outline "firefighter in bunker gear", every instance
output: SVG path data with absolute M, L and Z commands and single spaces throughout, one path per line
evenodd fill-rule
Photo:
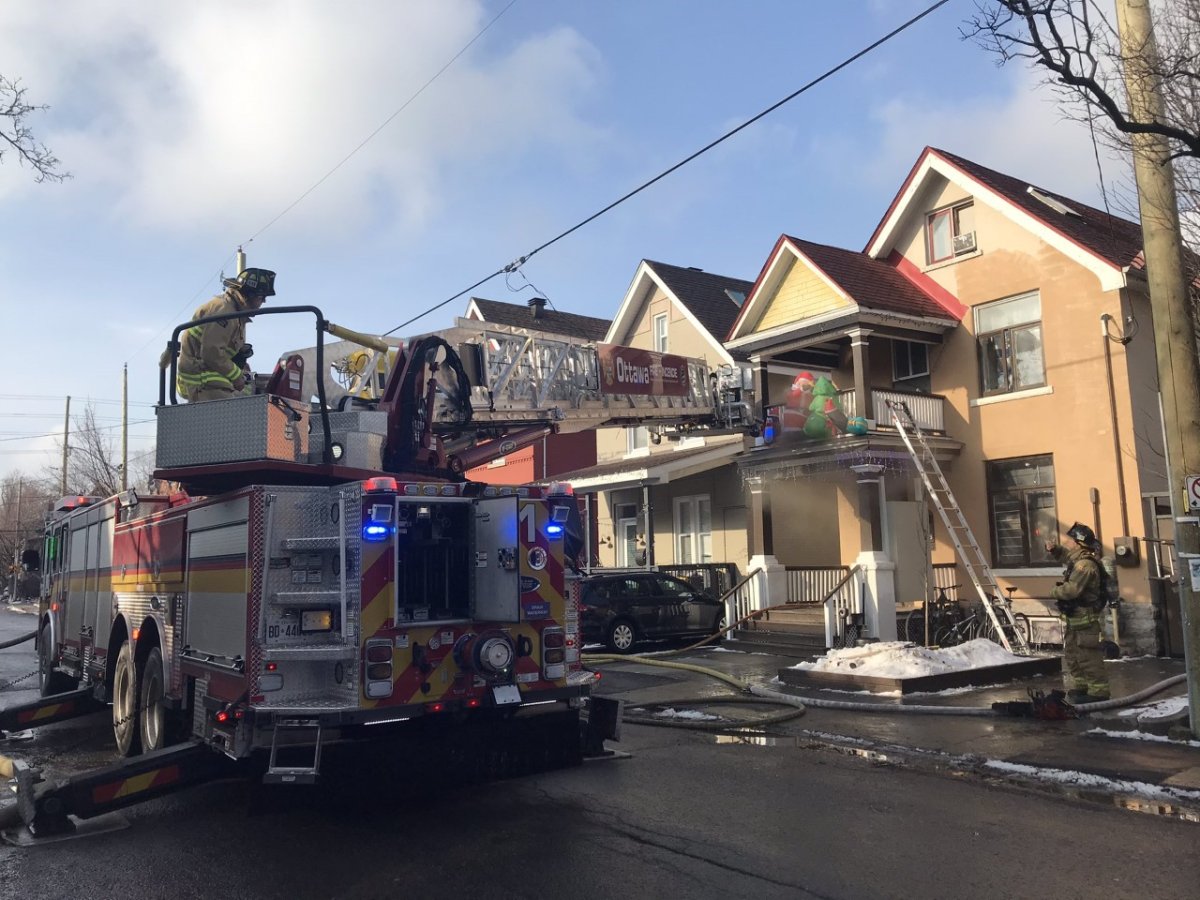
M 250 316 L 193 326 L 185 331 L 182 341 L 177 378 L 177 389 L 183 398 L 192 402 L 229 398 L 247 392 L 248 369 L 243 367 L 251 351 L 245 340 L 245 324 Z M 193 319 L 245 311 L 252 312 L 262 307 L 267 297 L 275 294 L 273 271 L 257 268 L 247 268 L 235 278 L 222 280 L 226 290 L 195 310 Z
M 1110 686 L 1104 669 L 1100 615 L 1107 601 L 1103 587 L 1104 576 L 1096 554 L 1098 543 L 1091 528 L 1078 522 L 1065 531 L 1062 546 L 1047 542 L 1046 548 L 1056 561 L 1065 562 L 1064 580 L 1056 585 L 1051 595 L 1065 619 L 1064 634 L 1064 654 L 1067 671 L 1074 685 L 1069 685 L 1068 700 L 1073 703 L 1099 702 L 1110 698 Z

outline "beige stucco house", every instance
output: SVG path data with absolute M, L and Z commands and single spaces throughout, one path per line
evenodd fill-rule
M 845 415 L 865 418 L 865 433 L 808 438 L 785 433 L 772 445 L 749 449 L 735 463 L 750 486 L 750 564 L 763 567 L 766 597 L 784 598 L 788 568 L 859 565 L 866 575 L 864 622 L 867 633 L 886 639 L 895 636 L 895 604 L 921 600 L 926 591 L 926 562 L 952 563 L 955 554 L 945 530 L 924 505 L 922 484 L 892 422 L 887 400 L 903 400 L 928 436 L 960 506 L 1003 588 L 1013 587 L 1015 608 L 1033 615 L 1053 613 L 1046 598 L 1059 573 L 1042 546 L 1064 524 L 1077 520 L 1093 525 L 1116 564 L 1123 604 L 1113 624 L 1126 651 L 1180 650 L 1171 633 L 1178 607 L 1157 559 L 1167 506 L 1152 330 L 1137 225 L 945 152 L 925 149 L 862 253 L 783 236 L 773 250 L 724 343 L 754 365 L 764 405 L 787 403 L 791 374 L 801 369 L 832 379 Z

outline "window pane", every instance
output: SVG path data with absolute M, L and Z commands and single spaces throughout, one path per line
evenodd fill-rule
M 630 452 L 640 449 L 644 449 L 648 447 L 648 429 L 644 425 L 639 427 L 627 429 L 627 448 Z
M 895 376 L 899 380 L 908 377 L 912 374 L 912 368 L 910 358 L 910 349 L 911 345 L 907 342 L 897 341 L 893 341 L 893 348 Z
M 929 226 L 930 261 L 937 261 L 952 256 L 952 228 L 949 210 L 935 215 L 931 218 Z
M 992 532 L 996 537 L 996 566 L 1019 566 L 1025 564 L 1025 538 L 1024 531 L 1021 527 L 1021 499 L 1011 494 L 1002 494 L 992 499 Z
M 690 595 L 692 592 L 689 586 L 679 581 L 672 579 L 659 577 L 657 580 L 660 593 L 667 596 L 679 596 Z
M 1030 294 L 981 306 L 975 308 L 977 332 L 981 334 L 1018 325 L 1040 322 L 1040 295 L 1035 292 Z
M 955 210 L 955 229 L 954 233 L 957 235 L 968 233 L 975 230 L 974 221 L 974 211 L 972 203 L 967 205 L 960 207 Z
M 909 343 L 910 350 L 911 370 L 910 374 L 915 375 L 929 374 L 928 357 L 928 350 L 927 345 L 920 343 Z
M 1015 388 L 1037 387 L 1045 384 L 1044 364 L 1042 350 L 1041 325 L 1030 326 L 1012 331 L 1012 342 L 1014 362 Z
M 1054 491 L 1030 491 L 1025 493 L 1027 519 L 1031 525 L 1028 531 L 1028 558 L 1030 563 L 1040 563 L 1053 564 L 1053 559 L 1045 550 L 1045 541 L 1057 542 L 1057 521 Z
M 1008 391 L 1011 387 L 1009 378 L 1004 337 L 1002 332 L 984 336 L 979 339 L 979 347 L 981 382 L 982 390 L 984 394 Z

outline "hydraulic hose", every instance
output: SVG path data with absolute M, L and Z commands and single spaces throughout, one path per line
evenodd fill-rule
M 651 658 L 640 656 L 628 656 L 611 654 L 589 655 L 584 656 L 585 662 L 628 662 L 645 665 L 689 671 L 709 676 L 728 684 L 740 691 L 744 692 L 748 690 L 747 682 L 717 670 L 698 665 Z
M 6 649 L 20 644 L 33 639 L 37 636 L 37 632 L 33 631 L 23 636 L 5 641 L 0 642 L 0 649 Z
M 1133 694 L 1122 697 L 1075 706 L 1076 711 L 1084 713 L 1099 711 L 1131 704 L 1147 698 L 1169 687 L 1186 681 L 1186 673 L 1172 676 Z
M 762 698 L 743 695 L 700 698 L 687 698 L 664 701 L 656 701 L 646 706 L 663 707 L 686 706 L 696 707 L 718 704 L 755 705 L 774 705 L 788 707 L 782 711 L 764 716 L 744 723 L 732 723 L 727 720 L 711 721 L 688 719 L 676 719 L 648 714 L 624 712 L 623 722 L 660 727 L 671 727 L 698 730 L 726 730 L 736 727 L 761 727 L 780 723 L 802 716 L 806 710 L 799 698 L 791 697 L 786 699 Z

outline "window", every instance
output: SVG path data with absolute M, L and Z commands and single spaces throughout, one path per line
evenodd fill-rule
M 656 352 L 663 353 L 667 353 L 668 337 L 668 317 L 666 313 L 658 314 L 653 317 L 653 345 Z
M 675 498 L 674 503 L 674 518 L 676 541 L 676 562 L 680 564 L 688 564 L 712 562 L 711 514 L 711 503 L 708 495 Z
M 632 428 L 627 428 L 627 454 L 632 454 L 644 451 L 648 452 L 649 440 L 649 434 L 647 426 L 639 426 Z
M 961 255 L 972 252 L 976 249 L 973 203 L 968 202 L 937 211 L 928 215 L 926 229 L 927 257 L 929 265 Z
M 976 307 L 975 318 L 981 377 L 981 395 L 986 396 L 1014 392 L 1046 385 L 1040 317 L 1040 295 L 1036 292 Z
M 617 566 L 630 567 L 637 565 L 638 549 L 638 518 L 636 504 L 621 504 L 616 506 L 614 517 L 617 548 Z
M 994 561 L 995 567 L 1028 567 L 1052 565 L 1053 560 L 1045 550 L 1045 541 L 1057 541 L 1057 521 L 1053 463 L 1050 454 L 987 463 L 987 478 Z
M 925 391 L 930 390 L 928 346 L 922 342 L 892 341 L 893 355 L 894 381 L 906 389 Z

